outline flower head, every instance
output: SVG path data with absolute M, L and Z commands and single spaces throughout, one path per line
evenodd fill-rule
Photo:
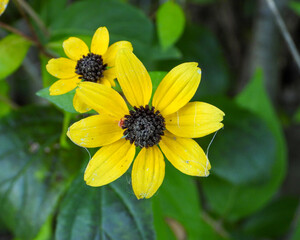
M 153 97 L 152 105 L 148 105 L 152 94 L 152 85 L 150 77 L 144 66 L 129 49 L 123 49 L 118 52 L 116 59 L 117 78 L 128 102 L 133 108 L 129 110 L 123 98 L 114 90 L 101 85 L 88 82 L 81 83 L 76 93 L 89 105 L 99 113 L 99 115 L 91 116 L 73 124 L 68 131 L 68 135 L 73 142 L 84 147 L 102 147 L 91 159 L 85 172 L 84 178 L 87 184 L 93 186 L 102 186 L 115 180 L 125 173 L 133 161 L 137 147 L 141 149 L 133 163 L 132 174 L 132 184 L 135 195 L 139 198 L 150 198 L 158 189 L 163 181 L 165 173 L 165 164 L 163 154 L 177 169 L 186 174 L 196 176 L 208 176 L 211 166 L 202 148 L 192 139 L 204 136 L 216 131 L 221 128 L 224 114 L 221 110 L 209 104 L 202 102 L 194 102 L 188 103 L 195 93 L 200 82 L 201 72 L 196 63 L 184 63 L 172 69 L 164 78 L 159 85 Z
M 8 4 L 9 0 L 0 0 L 0 17 L 2 15 L 6 8 Z
M 115 65 L 115 56 L 119 49 L 126 48 L 132 51 L 132 46 L 130 42 L 122 41 L 117 42 L 109 46 L 109 33 L 106 27 L 99 27 L 95 33 L 92 39 L 90 51 L 86 44 L 80 39 L 75 37 L 71 37 L 63 42 L 63 46 L 65 53 L 69 58 L 63 58 L 51 59 L 46 66 L 48 72 L 52 75 L 60 79 L 53 84 L 50 88 L 50 95 L 59 95 L 64 94 L 76 88 L 79 82 L 84 81 L 99 83 L 109 86 L 115 86 L 114 79 L 116 78 Z M 73 101 L 74 108 L 79 112 L 85 112 L 91 109 L 78 98 L 77 94 L 75 94 Z

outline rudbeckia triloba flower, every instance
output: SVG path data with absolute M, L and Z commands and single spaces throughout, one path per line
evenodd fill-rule
M 5 10 L 8 4 L 9 0 L 0 0 L 0 17 Z
M 80 39 L 75 37 L 71 37 L 63 42 L 64 53 L 70 58 L 63 58 L 51 59 L 46 66 L 47 71 L 52 75 L 60 79 L 53 84 L 50 88 L 50 95 L 59 95 L 64 94 L 76 88 L 79 82 L 84 81 L 98 83 L 108 86 L 115 86 L 114 78 L 116 78 L 115 65 L 115 56 L 119 49 L 126 48 L 132 51 L 132 46 L 130 42 L 124 41 L 120 41 L 113 44 L 109 47 L 109 33 L 106 27 L 99 27 L 95 33 L 92 39 L 90 51 L 87 45 Z M 91 109 L 79 99 L 77 94 L 75 93 L 73 101 L 74 108 L 79 112 L 83 113 Z
M 123 98 L 114 90 L 103 85 L 86 82 L 80 83 L 77 93 L 88 105 L 100 114 L 91 116 L 75 123 L 69 128 L 68 135 L 73 142 L 84 147 L 101 147 L 91 159 L 85 171 L 84 178 L 87 184 L 91 186 L 100 186 L 110 183 L 124 174 L 132 163 L 136 153 L 136 148 L 141 149 L 133 163 L 132 174 L 132 184 L 134 192 L 138 199 L 151 197 L 158 189 L 164 180 L 165 168 L 164 155 L 177 169 L 186 174 L 194 176 L 208 176 L 211 166 L 202 148 L 192 139 L 204 136 L 214 132 L 223 127 L 222 121 L 224 114 L 221 110 L 207 103 L 201 102 L 192 102 L 188 103 L 195 93 L 200 82 L 201 72 L 196 63 L 184 63 L 172 69 L 164 78 L 159 85 L 153 97 L 152 104 L 148 105 L 152 94 L 152 83 L 148 73 L 143 65 L 129 49 L 123 49 L 118 52 L 116 59 L 116 71 L 118 80 L 128 102 L 133 108 L 129 110 Z

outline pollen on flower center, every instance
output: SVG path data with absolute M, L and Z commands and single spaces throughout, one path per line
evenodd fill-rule
M 163 134 L 164 136 L 165 124 L 165 120 L 158 110 L 156 112 L 154 107 L 150 108 L 147 104 L 146 107 L 140 106 L 142 107 L 134 107 L 134 110 L 131 110 L 129 115 L 125 115 L 124 119 L 120 120 L 122 121 L 121 128 L 126 129 L 123 134 L 124 134 L 126 140 L 128 140 L 141 148 L 146 147 L 151 147 L 159 143 Z
M 83 79 L 83 80 L 92 82 L 96 82 L 101 78 L 103 77 L 103 73 L 106 68 L 107 64 L 103 64 L 103 60 L 101 55 L 90 53 L 88 53 L 88 54 L 77 61 L 76 70 L 75 72 L 80 76 L 79 78 Z

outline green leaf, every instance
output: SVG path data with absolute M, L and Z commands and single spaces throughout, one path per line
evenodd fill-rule
M 191 2 L 196 3 L 200 5 L 211 4 L 216 2 L 216 0 L 188 0 Z
M 300 107 L 296 112 L 293 118 L 293 121 L 297 124 L 298 123 L 299 125 L 300 121 Z
M 166 49 L 175 44 L 178 39 L 179 39 L 183 32 L 185 23 L 185 16 L 183 11 L 179 5 L 172 1 L 168 1 L 166 2 L 160 6 L 157 12 L 157 17 L 156 21 L 159 40 L 161 45 L 164 49 Z
M 0 41 L 0 57 L 1 55 L 0 62 L 0 80 L 3 79 L 11 74 L 20 66 L 24 59 L 31 44 L 29 41 L 17 35 L 12 34 L 7 36 Z
M 291 240 L 299 240 L 300 238 L 300 219 L 298 219 L 298 222 L 296 227 L 295 232 L 294 232 L 292 237 Z
M 0 119 L 3 116 L 7 115 L 10 112 L 11 108 L 7 102 L 5 102 L 5 99 L 9 99 L 9 86 L 6 81 L 0 81 Z
M 248 219 L 243 224 L 241 228 L 244 234 L 254 237 L 258 238 L 259 237 L 274 239 L 279 237 L 283 237 L 283 235 L 287 232 L 294 217 L 295 211 L 297 210 L 298 202 L 298 198 L 282 197 L 272 202 L 266 207 Z
M 65 94 L 61 95 L 54 96 L 50 96 L 49 89 L 49 87 L 45 88 L 40 90 L 36 93 L 37 95 L 46 99 L 53 103 L 58 107 L 63 110 L 72 113 L 77 113 L 73 106 L 73 99 L 75 92 L 75 90 L 73 90 Z
M 293 10 L 294 10 L 296 14 L 300 16 L 300 3 L 295 1 L 290 1 L 289 3 L 289 7 Z
M 232 101 L 224 99 L 220 99 L 220 103 L 215 104 L 226 113 L 224 120 L 224 129 L 220 130 L 213 143 L 209 156 L 211 160 L 212 168 L 211 173 L 235 185 L 241 185 L 260 184 L 266 182 L 270 177 L 272 168 L 275 162 L 276 145 L 273 135 L 264 121 L 254 114 L 240 108 Z
M 268 181 L 258 186 L 237 186 L 216 177 L 211 176 L 203 182 L 204 191 L 210 206 L 215 212 L 229 220 L 234 221 L 251 214 L 266 205 L 274 195 L 280 186 L 284 177 L 286 169 L 286 147 L 280 124 L 264 88 L 262 80 L 262 73 L 258 72 L 246 88 L 236 99 L 237 103 L 241 106 L 254 113 L 255 113 L 265 120 L 276 139 L 276 161 L 274 165 L 271 169 L 271 175 Z
M 230 77 L 228 67 L 224 57 L 222 48 L 216 37 L 208 30 L 201 26 L 195 25 L 187 25 L 183 35 L 176 45 L 182 54 L 182 58 L 180 60 L 176 60 L 161 62 L 159 64 L 160 69 L 169 71 L 174 67 L 184 62 L 198 62 L 202 72 L 202 77 L 200 85 L 193 99 L 194 100 L 199 100 L 205 96 L 218 95 L 227 91 L 229 84 Z
M 52 33 L 51 41 L 56 41 L 60 39 L 66 39 L 70 36 L 77 35 L 87 35 L 92 36 L 98 27 L 105 26 L 108 28 L 110 35 L 111 43 L 122 40 L 126 40 L 131 41 L 135 52 L 138 56 L 147 59 L 151 53 L 150 45 L 152 44 L 153 36 L 153 24 L 142 11 L 126 3 L 114 0 L 108 1 L 87 0 L 83 1 L 75 2 L 65 9 L 63 14 L 57 15 L 50 25 L 50 29 Z
M 199 196 L 193 177 L 188 176 L 180 172 L 171 165 L 167 163 L 166 173 L 164 181 L 157 194 L 157 196 L 153 197 L 153 202 L 155 226 L 157 233 L 157 240 L 170 239 L 177 239 L 171 236 L 170 230 L 167 228 L 166 219 L 168 218 L 176 221 L 181 224 L 184 230 L 184 234 L 191 240 L 204 239 L 208 239 L 212 240 L 223 239 L 210 225 L 203 220 L 202 215 Z
M 72 183 L 67 193 L 62 202 L 58 215 L 56 233 L 56 240 L 62 240 L 85 239 L 93 240 L 100 239 L 148 240 L 155 239 L 155 234 L 153 230 L 153 223 L 151 208 L 151 202 L 147 200 L 138 201 L 132 191 L 131 187 L 127 182 L 128 174 L 120 179 L 108 185 L 97 188 L 86 185 L 83 179 L 83 173 L 81 173 Z
M 0 162 L 1 166 L 0 185 L 0 218 L 14 234 L 17 238 L 33 240 L 44 223 L 53 212 L 60 196 L 65 187 L 66 169 L 61 166 L 62 162 L 60 158 L 61 151 L 58 144 L 59 140 L 62 118 L 57 112 L 49 108 L 31 108 L 27 109 L 23 109 L 17 113 L 14 113 L 0 120 Z M 73 165 L 77 165 L 74 156 L 70 159 Z

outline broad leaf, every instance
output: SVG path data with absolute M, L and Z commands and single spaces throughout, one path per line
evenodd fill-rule
M 88 0 L 84 1 L 75 2 L 64 10 L 64 14 L 58 15 L 50 25 L 50 29 L 52 32 L 52 36 L 51 41 L 55 41 L 64 38 L 64 39 L 74 35 L 87 35 L 91 36 L 99 26 L 106 26 L 110 33 L 111 43 L 122 40 L 127 40 L 132 42 L 134 49 L 138 56 L 148 57 L 151 52 L 149 48 L 153 38 L 153 25 L 149 19 L 138 9 L 125 3 L 114 0 L 109 1 Z
M 276 145 L 273 135 L 264 121 L 254 114 L 251 113 L 240 108 L 232 101 L 227 101 L 221 98 L 221 102 L 216 105 L 225 112 L 224 123 L 224 129 L 221 129 L 216 136 L 210 151 L 209 154 L 209 159 L 211 160 L 212 168 L 211 173 L 218 176 L 235 185 L 239 185 L 260 184 L 266 182 L 270 177 L 272 168 L 275 162 Z
M 27 40 L 18 35 L 17 35 L 12 34 L 7 36 L 0 41 L 0 57 L 1 55 L 0 62 L 0 80 L 3 79 L 11 74 L 20 66 L 23 61 L 23 60 L 26 55 L 28 50 L 31 43 Z
M 75 92 L 75 90 L 73 90 L 63 95 L 51 96 L 49 92 L 49 87 L 42 89 L 36 93 L 37 95 L 46 99 L 53 103 L 58 107 L 63 110 L 72 113 L 77 113 L 73 106 L 73 99 Z
M 218 214 L 225 217 L 229 220 L 237 220 L 250 214 L 266 205 L 279 188 L 284 176 L 286 169 L 286 147 L 281 128 L 277 117 L 274 112 L 273 108 L 267 95 L 262 82 L 262 74 L 258 72 L 243 92 L 236 98 L 239 105 L 259 115 L 268 125 L 276 140 L 276 160 L 271 169 L 271 175 L 268 181 L 258 186 L 239 187 L 219 178 L 211 176 L 203 183 L 204 191 L 210 206 Z
M 167 225 L 167 221 L 177 222 L 177 225 L 181 225 L 181 235 L 185 235 L 185 239 L 206 239 L 215 240 L 224 238 L 217 233 L 208 223 L 203 220 L 202 215 L 202 210 L 200 204 L 199 194 L 194 181 L 196 177 L 191 177 L 184 174 L 174 168 L 171 164 L 167 164 L 166 175 L 163 183 L 155 197 L 153 199 L 155 225 L 157 233 L 157 240 L 170 239 L 176 239 L 170 232 Z
M 298 205 L 298 199 L 294 198 L 282 197 L 272 202 L 266 207 L 254 215 L 250 217 L 244 222 L 241 228 L 244 234 L 254 237 L 258 238 L 260 237 L 274 239 L 279 237 L 283 237 L 289 229 Z
M 77 240 L 86 239 L 93 240 L 108 239 L 117 240 L 122 239 L 135 240 L 148 240 L 155 239 L 155 234 L 153 230 L 151 202 L 148 200 L 138 201 L 135 196 L 127 180 L 128 176 L 126 175 L 120 179 L 106 186 L 98 187 L 91 187 L 86 185 L 83 179 L 83 172 L 72 182 L 67 194 L 62 202 L 58 215 L 56 234 L 56 240 Z
M 64 160 L 72 161 L 72 165 L 76 167 L 76 156 L 79 152 L 74 151 L 60 159 L 63 152 L 59 147 L 59 140 L 62 118 L 57 112 L 49 108 L 29 108 L 10 115 L 0 121 L 0 162 L 1 166 L 0 185 L 0 218 L 14 234 L 17 238 L 33 240 L 40 228 L 47 219 L 53 212 L 60 196 L 65 187 L 65 183 L 64 179 L 68 176 L 66 168 L 61 166 Z
M 179 39 L 183 32 L 185 23 L 185 18 L 184 13 L 180 6 L 176 3 L 172 1 L 167 1 L 158 8 L 156 22 L 159 40 L 161 45 L 163 49 L 166 49 L 175 44 L 178 39 Z

